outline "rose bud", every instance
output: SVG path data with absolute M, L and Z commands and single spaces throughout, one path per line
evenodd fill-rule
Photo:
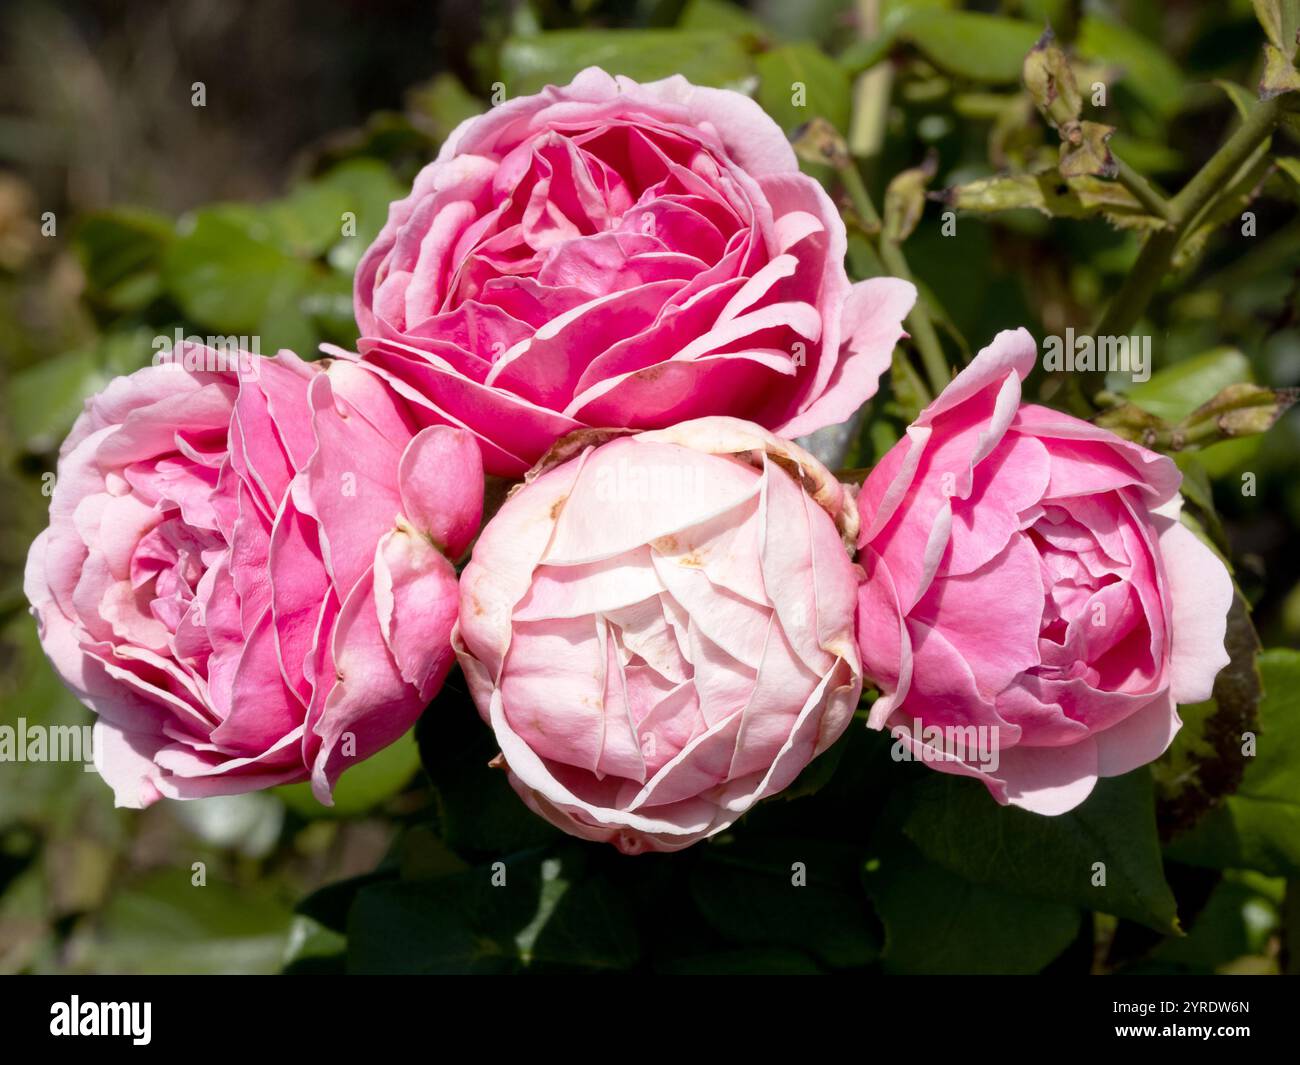
M 1221 560 L 1178 520 L 1180 473 L 1172 461 L 1072 416 L 1021 402 L 1021 382 L 1033 369 L 1037 347 L 1022 329 L 999 334 L 917 419 L 868 477 L 858 498 L 861 520 L 859 559 L 868 577 L 859 591 L 858 626 L 864 669 L 884 693 L 873 706 L 869 724 L 892 729 L 897 756 L 924 761 L 937 770 L 979 778 L 997 800 L 1049 815 L 1067 811 L 1085 800 L 1099 777 L 1122 775 L 1161 756 L 1181 725 L 1175 705 L 1209 699 L 1215 674 L 1228 662 L 1223 640 L 1233 584 Z
M 365 359 L 445 423 L 466 426 L 479 438 L 487 473 L 518 478 L 561 436 L 584 427 L 659 428 L 706 415 L 742 416 L 791 438 L 845 420 L 875 391 L 916 295 L 911 283 L 888 277 L 850 284 L 845 271 L 846 229 L 838 211 L 817 181 L 801 173 L 787 137 L 753 100 L 732 91 L 694 86 L 679 76 L 645 85 L 589 67 L 566 86 L 506 101 L 459 126 L 416 179 L 409 197 L 391 205 L 386 226 L 360 262 L 355 279 L 355 310 Z
M 594 447 L 578 433 L 538 467 L 486 526 L 462 575 L 460 620 L 452 638 L 478 710 L 493 729 L 512 785 L 533 811 L 575 836 L 614 843 L 624 853 L 678 850 L 726 828 L 756 802 L 785 788 L 808 763 L 841 736 L 857 705 L 862 684 L 852 626 L 858 572 L 847 547 L 856 531 L 856 512 L 846 490 L 808 453 L 752 424 L 720 416 L 618 438 Z
M 64 680 L 98 716 L 93 735 L 94 763 L 122 806 L 140 807 L 157 800 L 236 793 L 310 778 L 316 798 L 327 804 L 340 772 L 402 736 L 441 683 L 451 663 L 449 639 L 458 597 L 453 565 L 477 530 L 483 499 L 479 452 L 469 434 L 443 426 L 420 428 L 377 378 L 349 362 L 310 365 L 286 350 L 273 358 L 230 354 L 189 345 L 168 362 L 117 379 L 88 402 L 61 450 L 48 525 L 30 548 L 25 586 L 46 652 Z

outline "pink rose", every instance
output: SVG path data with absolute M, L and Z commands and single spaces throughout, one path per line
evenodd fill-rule
M 677 850 L 725 828 L 757 801 L 784 788 L 843 732 L 857 704 L 862 684 L 852 626 L 858 573 L 846 547 L 856 531 L 856 511 L 842 487 L 811 455 L 751 424 L 728 418 L 706 418 L 593 446 L 581 438 L 530 476 L 486 526 L 462 575 L 460 620 L 452 638 L 478 709 L 494 730 L 513 787 L 533 810 L 572 835 L 615 843 L 624 852 Z
M 1229 661 L 1224 649 L 1226 616 L 1234 592 L 1220 560 L 1178 521 L 1180 473 L 1172 461 L 1071 416 L 1021 402 L 1021 383 L 1036 363 L 1035 342 L 1024 329 L 999 334 L 918 418 L 869 476 L 859 496 L 861 562 L 868 576 L 859 593 L 859 640 L 865 670 L 885 693 L 873 706 L 869 724 L 892 729 L 901 752 L 941 770 L 979 778 L 999 801 L 1051 815 L 1082 803 L 1100 777 L 1120 775 L 1151 761 L 1167 749 L 1180 725 L 1175 705 L 1208 699 L 1215 674 Z
M 567 86 L 508 101 L 461 125 L 417 178 L 410 196 L 391 205 L 387 225 L 360 263 L 355 280 L 355 308 L 365 360 L 445 423 L 468 427 L 479 439 L 488 473 L 519 477 L 560 437 L 581 427 L 660 428 L 705 415 L 743 416 L 790 437 L 843 421 L 874 393 L 916 294 L 912 284 L 886 277 L 850 285 L 843 264 L 847 238 L 840 214 L 817 182 L 801 173 L 781 129 L 751 100 L 734 92 L 694 86 L 679 76 L 644 85 L 589 67 Z
M 288 351 L 267 359 L 244 355 L 240 373 L 225 369 L 225 353 L 188 346 L 173 364 L 147 368 L 115 381 L 90 401 L 62 448 L 48 526 L 31 546 L 25 584 L 47 653 L 66 682 L 95 713 L 94 762 L 122 806 L 246 791 L 311 778 L 315 795 L 325 803 L 342 769 L 394 741 L 412 724 L 451 666 L 449 638 L 457 603 L 456 575 L 449 561 L 465 550 L 481 518 L 482 476 L 478 450 L 466 433 L 439 425 L 421 431 L 378 380 L 349 363 L 307 364 Z

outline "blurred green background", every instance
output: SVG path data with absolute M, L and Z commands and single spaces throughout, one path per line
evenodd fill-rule
M 931 197 L 904 247 L 954 365 L 1001 329 L 1025 324 L 1037 337 L 1087 327 L 1133 265 L 1142 233 L 1114 211 L 976 202 L 971 183 L 1055 165 L 1057 139 L 1020 86 L 1022 60 L 1049 19 L 1073 52 L 1082 85 L 1104 84 L 1107 101 L 1087 113 L 1118 128 L 1110 146 L 1146 177 L 1173 192 L 1213 153 L 1261 76 L 1263 35 L 1249 0 L 943 2 L 926 0 L 454 2 L 235 3 L 201 0 L 127 6 L 107 0 L 9 0 L 0 13 L 0 724 L 86 722 L 90 716 L 56 681 L 40 651 L 21 591 L 22 559 L 45 519 L 44 477 L 85 397 L 150 359 L 157 335 L 257 335 L 264 353 L 354 342 L 350 274 L 395 200 L 457 122 L 486 108 L 495 88 L 519 96 L 594 63 L 644 79 L 675 73 L 753 94 L 789 134 L 819 115 L 844 133 L 878 204 L 893 176 L 932 160 L 923 177 L 932 192 L 963 185 L 952 235 L 942 232 L 947 202 Z M 855 728 L 782 799 L 767 803 L 716 844 L 632 860 L 560 837 L 528 814 L 486 764 L 492 744 L 454 680 L 413 736 L 344 776 L 335 810 L 319 808 L 304 787 L 125 812 L 81 765 L 0 763 L 0 971 L 199 972 L 647 969 L 662 971 L 1274 972 L 1300 964 L 1300 740 L 1300 522 L 1300 421 L 1292 411 L 1265 436 L 1225 442 L 1181 459 L 1201 523 L 1230 556 L 1264 646 L 1264 700 L 1246 699 L 1270 751 L 1239 780 L 1215 778 L 1214 704 L 1192 709 L 1178 746 L 1157 769 L 1106 782 L 1078 813 L 1047 822 L 995 807 L 980 788 L 888 759 L 888 743 Z M 1173 422 L 1232 382 L 1300 385 L 1300 139 L 1281 129 L 1270 153 L 1187 245 L 1137 331 L 1152 335 L 1158 374 L 1127 397 Z M 869 410 L 852 462 L 867 466 L 898 437 L 918 402 L 904 361 Z M 861 278 L 881 271 L 870 232 L 850 220 L 850 273 Z M 1122 881 L 1102 903 L 1066 874 L 1097 859 Z M 494 895 L 483 886 L 503 856 L 521 889 Z M 790 904 L 793 863 L 806 864 L 809 886 Z M 1060 382 L 1045 378 L 1032 386 L 1059 405 Z M 829 168 L 809 167 L 838 196 Z

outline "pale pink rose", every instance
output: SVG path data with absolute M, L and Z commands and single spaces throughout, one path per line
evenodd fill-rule
M 1021 382 L 1035 365 L 1036 345 L 1024 329 L 999 334 L 918 418 L 869 476 L 859 496 L 861 561 L 867 577 L 859 592 L 859 641 L 865 671 L 884 691 L 871 710 L 870 725 L 891 728 L 903 751 L 941 770 L 982 779 L 997 800 L 1047 814 L 1063 813 L 1085 800 L 1099 777 L 1119 776 L 1162 755 L 1181 725 L 1175 705 L 1208 699 L 1215 675 L 1228 661 L 1223 639 L 1233 586 L 1223 563 L 1178 520 L 1180 473 L 1172 461 L 1071 416 L 1035 405 L 1021 406 Z
M 579 436 L 531 474 L 486 526 L 462 575 L 460 620 L 452 639 L 477 707 L 494 730 L 511 783 L 531 809 L 570 834 L 613 843 L 625 853 L 678 850 L 727 827 L 755 802 L 784 788 L 844 731 L 858 702 L 862 683 L 852 628 L 858 572 L 847 547 L 856 531 L 856 511 L 847 491 L 809 454 L 750 423 L 716 416 L 591 446 Z
M 349 363 L 307 364 L 286 350 L 274 358 L 244 357 L 245 369 L 235 373 L 215 351 L 188 346 L 172 365 L 153 366 L 118 379 L 90 400 L 62 448 L 48 526 L 30 548 L 25 585 L 45 649 L 62 678 L 98 716 L 94 732 L 94 763 L 123 806 L 246 791 L 306 779 L 325 803 L 340 772 L 398 738 L 414 721 L 451 666 L 449 639 L 458 597 L 452 559 L 465 550 L 480 521 L 482 476 L 478 451 L 467 433 L 439 425 L 420 430 L 377 378 Z
M 510 100 L 459 126 L 416 179 L 411 195 L 391 206 L 387 225 L 361 261 L 355 277 L 355 310 L 366 360 L 448 424 L 465 425 L 478 437 L 488 473 L 520 476 L 561 436 L 584 427 L 659 428 L 706 415 L 742 416 L 791 438 L 845 420 L 874 392 L 916 295 L 912 284 L 887 277 L 851 285 L 845 273 L 846 227 L 819 183 L 799 172 L 793 151 L 778 126 L 750 99 L 732 91 L 694 86 L 679 76 L 645 85 L 589 67 L 564 87 Z

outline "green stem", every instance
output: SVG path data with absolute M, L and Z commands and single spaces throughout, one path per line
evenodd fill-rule
M 919 352 L 932 393 L 936 396 L 951 380 L 951 372 L 928 308 L 918 292 L 918 297 L 906 320 L 909 332 Z M 852 159 L 847 156 L 836 162 L 836 169 L 855 209 L 870 229 L 877 232 L 881 231 L 881 220 L 868 191 Z M 890 274 L 916 284 L 901 246 L 881 234 L 877 248 L 881 261 Z
M 1117 156 L 1113 156 L 1117 169 L 1117 177 L 1120 184 L 1130 191 L 1139 202 L 1153 215 L 1167 221 L 1172 221 L 1171 207 L 1169 203 L 1146 178 Z
M 1125 284 L 1106 308 L 1093 330 L 1093 335 L 1126 335 L 1140 319 L 1168 272 L 1181 239 L 1218 195 L 1230 184 L 1231 179 L 1274 128 L 1280 113 L 1280 104 L 1277 98 L 1258 104 L 1248 113 L 1239 126 L 1180 192 L 1169 201 L 1165 227 L 1152 233 L 1145 243 Z M 1126 184 L 1136 197 L 1142 198 L 1135 188 Z M 1121 181 L 1126 169 L 1121 163 Z
M 1168 453 L 1203 447 L 1232 437 L 1225 434 L 1216 420 L 1211 419 L 1187 428 L 1172 427 L 1151 433 L 1140 441 L 1149 449 Z
M 1218 193 L 1228 185 L 1231 179 L 1264 140 L 1272 133 L 1281 113 L 1279 97 L 1258 104 L 1247 114 L 1238 128 L 1184 188 L 1173 198 L 1171 205 L 1176 221 L 1185 228 L 1191 224 Z
M 1152 233 L 1144 244 L 1125 283 L 1108 305 L 1092 331 L 1094 336 L 1111 336 L 1126 335 L 1142 315 L 1168 271 L 1181 234 L 1171 226 Z M 1103 379 L 1099 377 L 1098 388 Z

